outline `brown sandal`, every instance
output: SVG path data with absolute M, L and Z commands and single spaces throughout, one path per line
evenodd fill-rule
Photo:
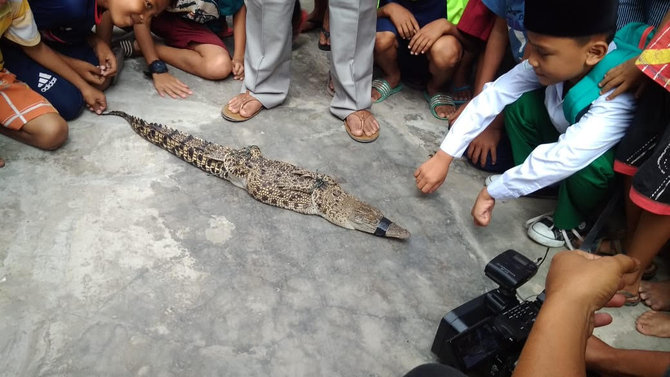
M 373 134 L 368 136 L 364 134 L 363 135 L 357 136 L 352 133 L 347 121 L 345 117 L 344 124 L 346 131 L 350 137 L 354 140 L 358 142 L 365 143 L 369 143 L 375 141 L 379 136 L 379 131 L 377 131 Z M 358 117 L 361 123 L 361 129 L 364 124 L 366 120 L 373 115 L 367 110 L 359 110 L 349 114 Z
M 247 117 L 243 116 L 238 112 L 234 114 L 230 109 L 227 103 L 223 108 L 221 112 L 222 117 L 227 120 L 233 122 L 243 122 L 248 120 L 252 118 L 257 115 L 260 111 L 264 109 L 264 107 L 262 104 L 254 113 Z M 240 106 L 240 111 L 244 105 L 252 101 L 259 101 L 255 97 L 251 96 L 248 91 L 242 95 L 247 97 L 245 98 Z

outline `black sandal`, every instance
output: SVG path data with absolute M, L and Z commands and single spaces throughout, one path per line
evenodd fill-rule
M 330 51 L 331 49 L 331 47 L 329 43 L 328 43 L 322 44 L 319 39 L 318 44 L 318 48 L 323 51 Z M 321 33 L 325 36 L 328 41 L 329 42 L 330 42 L 330 32 L 324 28 L 322 26 L 321 31 Z

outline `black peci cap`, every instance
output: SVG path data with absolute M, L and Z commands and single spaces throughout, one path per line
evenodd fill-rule
M 614 0 L 525 0 L 524 26 L 526 30 L 540 34 L 561 37 L 582 37 L 597 34 L 614 32 L 616 28 L 618 1 Z

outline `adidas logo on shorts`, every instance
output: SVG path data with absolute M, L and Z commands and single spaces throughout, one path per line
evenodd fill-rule
M 57 77 L 53 77 L 52 75 L 45 73 L 40 72 L 39 75 L 38 83 L 38 87 L 43 93 L 49 90 L 56 83 L 57 79 Z

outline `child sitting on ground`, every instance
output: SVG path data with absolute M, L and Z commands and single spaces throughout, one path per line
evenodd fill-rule
M 578 229 L 605 197 L 613 177 L 613 148 L 623 136 L 632 119 L 635 105 L 632 95 L 626 94 L 608 101 L 607 94 L 600 95 L 597 84 L 609 68 L 630 57 L 626 50 L 609 43 L 616 26 L 617 0 L 597 0 L 586 2 L 575 0 L 525 0 L 525 26 L 528 38 L 529 57 L 494 82 L 486 85 L 484 90 L 471 101 L 447 135 L 438 152 L 415 171 L 416 185 L 423 193 L 432 193 L 443 183 L 453 158 L 462 156 L 469 143 L 506 107 L 505 124 L 511 143 L 514 160 L 517 166 L 508 170 L 481 190 L 471 211 L 477 225 L 486 226 L 490 222 L 495 201 L 520 197 L 561 181 L 555 216 L 543 216 L 528 224 L 528 236 L 546 246 L 559 247 L 565 244 L 571 248 L 575 239 L 580 237 Z
M 59 72 L 55 72 L 36 62 L 15 46 L 6 46 L 5 53 L 6 66 L 33 89 L 42 93 L 54 106 L 66 120 L 75 119 L 80 113 L 85 102 L 92 111 L 100 114 L 106 107 L 106 101 L 103 93 L 97 92 L 97 102 L 90 102 L 91 86 L 99 91 L 107 89 L 119 68 L 117 58 L 110 49 L 109 42 L 113 26 L 130 26 L 134 23 L 145 21 L 167 6 L 168 0 L 41 0 L 29 0 L 30 5 L 43 40 L 75 71 L 82 80 L 66 78 Z M 101 35 L 109 36 L 106 41 Z M 91 32 L 96 25 L 96 33 Z
M 613 99 L 622 92 L 629 90 L 639 96 L 639 106 L 632 123 L 617 149 L 614 164 L 614 171 L 623 175 L 625 188 L 626 236 L 623 241 L 623 251 L 616 241 L 603 239 L 596 248 L 596 252 L 608 254 L 623 252 L 639 261 L 642 269 L 621 290 L 627 297 L 627 305 L 636 305 L 640 300 L 639 289 L 643 276 L 651 277 L 656 271 L 652 260 L 670 238 L 670 190 L 668 190 L 668 152 L 670 148 L 670 102 L 668 65 L 670 60 L 663 52 L 670 48 L 670 12 L 666 7 L 662 25 L 651 44 L 638 56 L 610 70 L 600 84 L 602 93 L 609 92 L 608 99 Z M 638 319 L 638 330 L 646 334 L 657 335 L 648 327 L 641 329 Z M 670 321 L 666 335 L 670 337 Z M 646 313 L 645 318 L 651 315 Z
M 58 148 L 68 139 L 68 126 L 64 119 L 59 115 L 54 107 L 42 96 L 28 87 L 25 83 L 18 81 L 14 75 L 3 67 L 2 55 L 0 52 L 0 117 L 1 121 L 0 134 L 4 135 L 35 147 L 47 150 L 54 150 Z M 53 51 L 40 40 L 40 36 L 27 0 L 0 0 L 0 36 L 4 37 L 16 44 L 29 56 L 36 61 L 53 70 L 62 72 L 64 77 L 71 79 L 84 87 L 86 96 L 88 102 L 94 103 L 101 98 L 101 93 L 97 93 L 94 88 L 86 89 L 86 85 L 80 77 Z M 4 161 L 0 158 L 0 167 L 4 166 Z
M 161 96 L 168 95 L 173 98 L 186 97 L 192 93 L 188 86 L 169 73 L 166 63 L 192 74 L 210 80 L 222 80 L 232 73 L 235 80 L 242 80 L 244 76 L 245 30 L 246 7 L 243 0 L 220 0 L 214 1 L 196 0 L 177 0 L 176 4 L 149 22 L 134 26 L 136 41 L 130 39 L 121 43 L 127 56 L 132 56 L 140 50 L 148 65 L 155 88 Z M 233 15 L 234 52 L 232 59 L 223 41 L 216 33 L 227 15 Z M 162 38 L 165 44 L 155 44 L 151 36 L 151 32 Z
M 381 0 L 378 10 L 377 28 L 374 52 L 374 62 L 383 71 L 383 77 L 372 81 L 372 102 L 380 102 L 402 89 L 401 78 L 401 70 L 405 73 L 418 72 L 423 79 L 430 76 L 426 84 L 425 96 L 432 114 L 439 119 L 444 119 L 457 108 L 451 97 L 441 91 L 452 75 L 454 69 L 461 58 L 462 50 L 459 33 L 455 25 L 446 19 L 446 2 L 442 0 L 413 1 L 409 0 Z M 399 61 L 407 61 L 406 67 L 401 67 Z
M 524 0 L 482 0 L 484 5 L 495 15 L 494 23 L 476 72 L 473 92 L 475 96 L 481 93 L 485 84 L 495 80 L 498 75 L 507 71 L 514 65 L 523 60 L 525 48 L 525 30 L 523 25 L 524 5 Z M 512 156 L 508 138 L 504 130 L 504 121 L 503 114 L 499 114 L 468 146 L 466 154 L 472 164 L 488 172 L 501 173 L 513 166 Z M 452 124 L 466 107 L 462 105 L 458 110 L 451 114 L 448 118 Z

